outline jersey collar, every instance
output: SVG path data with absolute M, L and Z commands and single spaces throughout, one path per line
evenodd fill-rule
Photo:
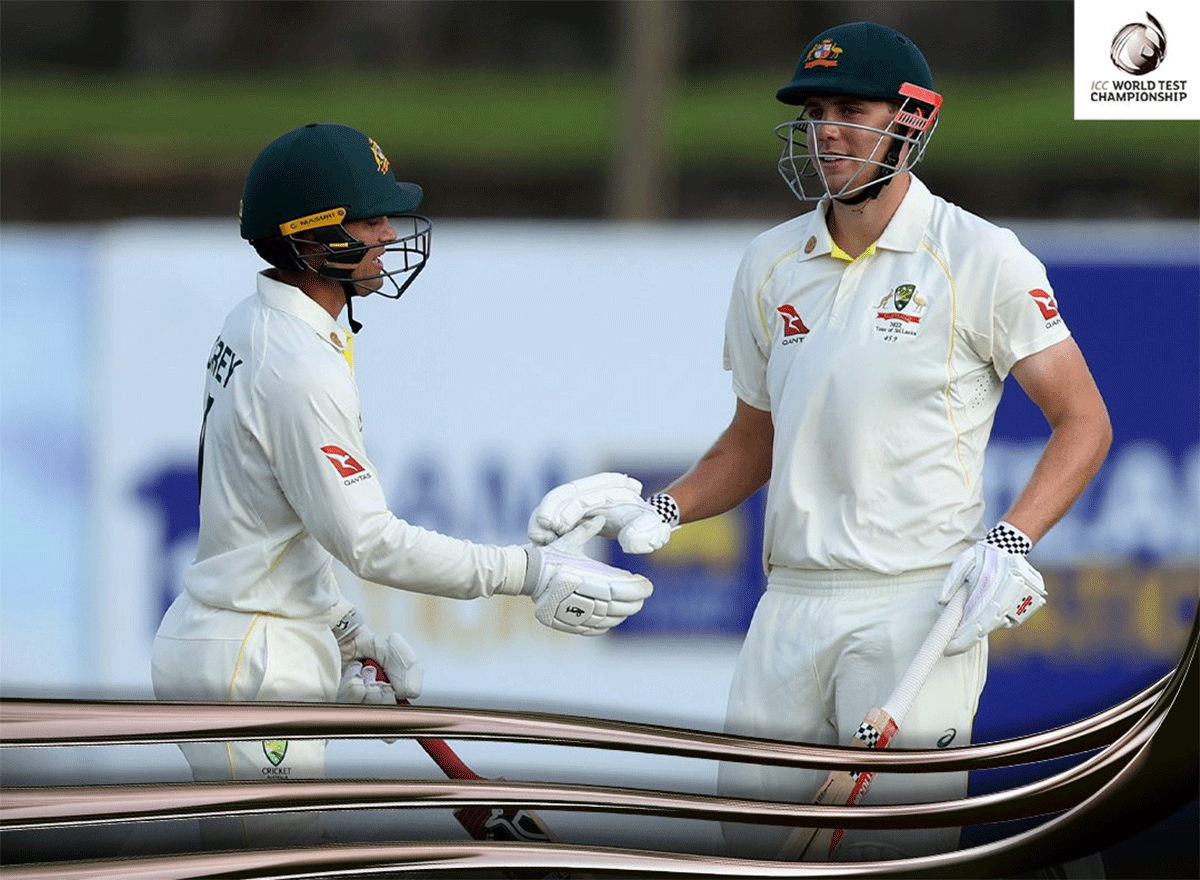
M 327 311 L 306 295 L 300 289 L 277 280 L 267 275 L 268 269 L 257 274 L 257 290 L 260 300 L 267 306 L 292 315 L 304 321 L 328 344 L 342 354 L 346 354 L 352 335 L 347 332 L 331 317 Z
M 909 188 L 888 225 L 879 239 L 870 246 L 868 253 L 882 249 L 912 253 L 918 249 L 932 213 L 933 199 L 931 192 L 915 175 L 910 175 Z M 826 218 L 831 202 L 825 198 L 806 217 L 808 222 L 801 227 L 800 248 L 796 255 L 801 261 L 823 256 L 836 256 L 840 251 L 829 235 Z
M 909 188 L 888 225 L 876 243 L 878 248 L 904 252 L 915 252 L 919 247 L 926 231 L 933 209 L 933 196 L 924 183 L 915 176 L 910 174 Z

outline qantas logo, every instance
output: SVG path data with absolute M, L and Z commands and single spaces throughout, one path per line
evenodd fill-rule
M 346 451 L 335 445 L 321 446 L 321 450 L 342 477 L 347 478 L 364 472 L 365 468 Z
M 1040 289 L 1034 289 L 1028 292 L 1036 303 L 1041 311 L 1044 318 L 1049 322 L 1059 317 L 1058 305 L 1053 295 L 1047 291 Z
M 784 339 L 783 344 L 799 341 L 810 332 L 793 305 L 785 304 L 776 308 L 783 321 L 783 333 Z

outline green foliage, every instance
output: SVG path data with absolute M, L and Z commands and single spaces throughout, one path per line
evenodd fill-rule
M 6 76 L 0 96 L 0 154 L 5 159 L 47 154 L 58 160 L 162 167 L 194 163 L 248 162 L 261 146 L 285 130 L 310 121 L 340 121 L 366 131 L 384 146 L 402 177 L 405 165 L 494 166 L 514 168 L 572 168 L 605 166 L 616 144 L 620 101 L 612 77 L 590 74 L 507 74 L 457 71 L 396 77 L 387 73 L 299 74 L 293 77 L 154 79 L 58 79 Z M 939 81 L 946 97 L 943 117 L 926 164 L 994 173 L 1035 163 L 1080 174 L 1089 167 L 1112 170 L 1126 163 L 1151 161 L 1158 170 L 1194 169 L 1200 142 L 1200 127 L 1193 122 L 1081 122 L 1072 119 L 1070 70 L 1057 68 L 988 80 Z M 678 162 L 693 168 L 723 164 L 754 166 L 775 161 L 779 145 L 771 130 L 793 112 L 773 98 L 780 76 L 767 73 L 680 82 L 664 136 Z

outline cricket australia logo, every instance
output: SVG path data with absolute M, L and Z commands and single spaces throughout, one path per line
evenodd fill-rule
M 792 304 L 786 304 L 776 308 L 783 322 L 783 337 L 782 344 L 786 345 L 801 341 L 805 338 L 810 331 L 805 324 Z
M 903 337 L 916 337 L 927 304 L 926 300 L 919 295 L 915 284 L 908 283 L 899 285 L 882 297 L 875 307 L 875 331 L 884 341 L 893 342 Z
M 283 760 L 286 754 L 288 746 L 288 740 L 266 740 L 262 742 L 262 747 L 265 755 L 273 767 L 278 767 Z

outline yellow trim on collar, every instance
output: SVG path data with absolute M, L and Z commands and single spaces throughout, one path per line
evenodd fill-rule
M 853 262 L 856 258 L 852 257 L 842 249 L 831 239 L 830 242 L 830 256 L 847 262 Z M 875 253 L 877 243 L 873 243 L 859 256 L 869 256 Z

